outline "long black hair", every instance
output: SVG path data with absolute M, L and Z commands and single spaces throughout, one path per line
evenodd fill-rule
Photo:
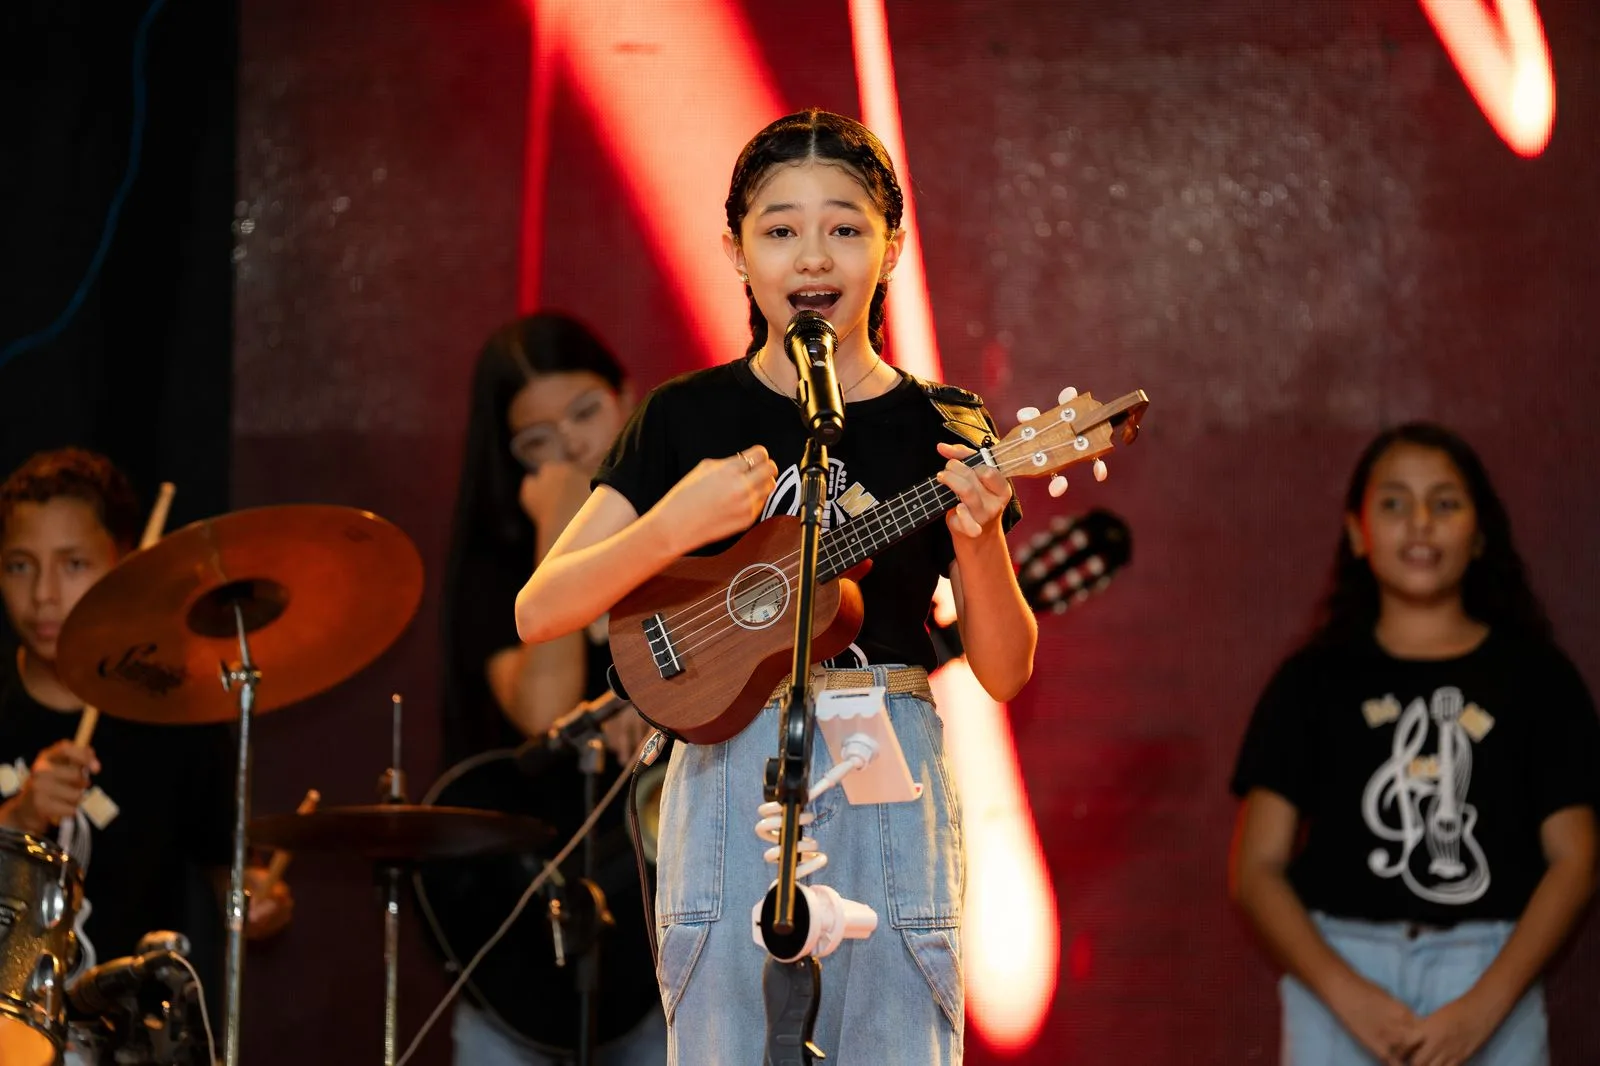
M 1431 422 L 1409 422 L 1382 432 L 1369 443 L 1354 468 L 1345 497 L 1346 514 L 1361 515 L 1373 467 L 1390 448 L 1403 443 L 1442 451 L 1462 476 L 1475 508 L 1480 547 L 1462 579 L 1463 610 L 1471 617 L 1491 628 L 1549 639 L 1552 631 L 1548 618 L 1528 580 L 1525 565 L 1514 544 L 1509 516 L 1476 451 L 1456 433 Z M 1380 602 L 1378 585 L 1368 561 L 1354 554 L 1347 535 L 1340 535 L 1328 591 L 1312 641 L 1319 644 L 1340 643 L 1370 637 L 1378 619 Z
M 883 214 L 891 235 L 899 230 L 905 201 L 890 158 L 876 135 L 856 120 L 814 107 L 776 120 L 758 133 L 744 148 L 736 161 L 725 206 L 728 227 L 736 241 L 740 238 L 742 222 L 755 192 L 774 166 L 812 161 L 843 166 L 860 182 L 876 208 Z M 879 280 L 869 306 L 868 337 L 875 352 L 884 348 L 884 328 L 887 282 Z M 754 356 L 766 343 L 768 325 L 747 283 L 752 339 L 745 355 Z
M 487 684 L 486 661 L 496 650 L 517 645 L 513 600 L 535 564 L 536 530 L 518 502 L 524 470 L 512 455 L 508 412 L 512 399 L 533 380 L 547 374 L 588 371 L 603 379 L 614 391 L 621 391 L 625 376 L 613 353 L 581 322 L 565 314 L 543 310 L 505 324 L 489 337 L 478 356 L 473 375 L 466 439 L 443 585 L 442 619 L 445 755 L 451 763 L 480 751 L 519 742 L 521 737 L 499 711 Z

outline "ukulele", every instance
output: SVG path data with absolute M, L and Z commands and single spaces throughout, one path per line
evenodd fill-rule
M 798 517 L 777 516 L 759 523 L 719 555 L 681 558 L 618 602 L 610 616 L 610 644 L 618 676 L 639 713 L 658 728 L 689 743 L 716 743 L 734 736 L 753 720 L 790 669 L 801 525 Z M 818 585 L 814 601 L 812 661 L 819 662 L 844 652 L 859 632 L 864 612 L 858 582 L 875 555 L 958 506 L 956 495 L 932 477 L 823 534 L 818 550 Z M 964 461 L 970 466 L 990 465 L 1009 477 L 1052 475 L 1070 465 L 1098 458 L 1114 448 L 1114 430 L 1126 445 L 1134 440 L 1149 399 L 1141 389 L 1102 405 L 1085 392 L 1021 422 L 1000 440 L 991 442 Z

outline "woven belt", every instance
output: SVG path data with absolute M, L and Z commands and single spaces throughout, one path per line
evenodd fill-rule
M 886 671 L 886 695 L 916 695 L 932 701 L 932 693 L 926 669 L 920 666 L 893 667 Z M 828 669 L 813 667 L 812 685 L 819 690 L 836 690 L 871 687 L 878 682 L 872 669 Z M 787 676 L 773 691 L 768 701 L 780 700 L 790 687 Z

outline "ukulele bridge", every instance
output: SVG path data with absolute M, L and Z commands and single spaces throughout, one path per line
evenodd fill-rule
M 650 616 L 642 623 L 655 665 L 662 679 L 667 679 L 683 673 L 685 669 L 673 644 L 662 615 L 658 613 Z

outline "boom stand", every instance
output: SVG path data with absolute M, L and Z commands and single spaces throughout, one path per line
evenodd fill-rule
M 796 632 L 789 691 L 780 727 L 780 754 L 766 766 L 765 799 L 782 805 L 776 896 L 769 923 L 765 908 L 762 917 L 763 932 L 768 941 L 795 933 L 797 851 L 800 837 L 800 815 L 808 800 L 815 708 L 808 688 L 822 515 L 826 506 L 827 447 L 812 433 L 805 446 L 801 466 L 801 527 L 800 568 L 796 588 Z M 810 1066 L 818 1052 L 809 1040 L 820 996 L 820 963 L 809 955 L 790 963 L 781 961 L 769 953 L 763 977 L 768 1029 L 768 1066 Z
M 592 1066 L 596 1047 L 601 963 L 600 940 L 605 929 L 614 924 L 604 893 L 596 880 L 595 834 L 592 828 L 585 836 L 582 847 L 582 877 L 577 888 L 588 896 L 569 901 L 564 918 L 551 917 L 553 922 L 578 922 L 578 943 L 583 946 L 577 957 L 576 984 L 579 996 L 579 1026 L 575 1066 Z M 593 727 L 574 739 L 583 780 L 583 811 L 586 822 L 596 807 L 598 777 L 606 762 L 605 745 L 598 727 Z

